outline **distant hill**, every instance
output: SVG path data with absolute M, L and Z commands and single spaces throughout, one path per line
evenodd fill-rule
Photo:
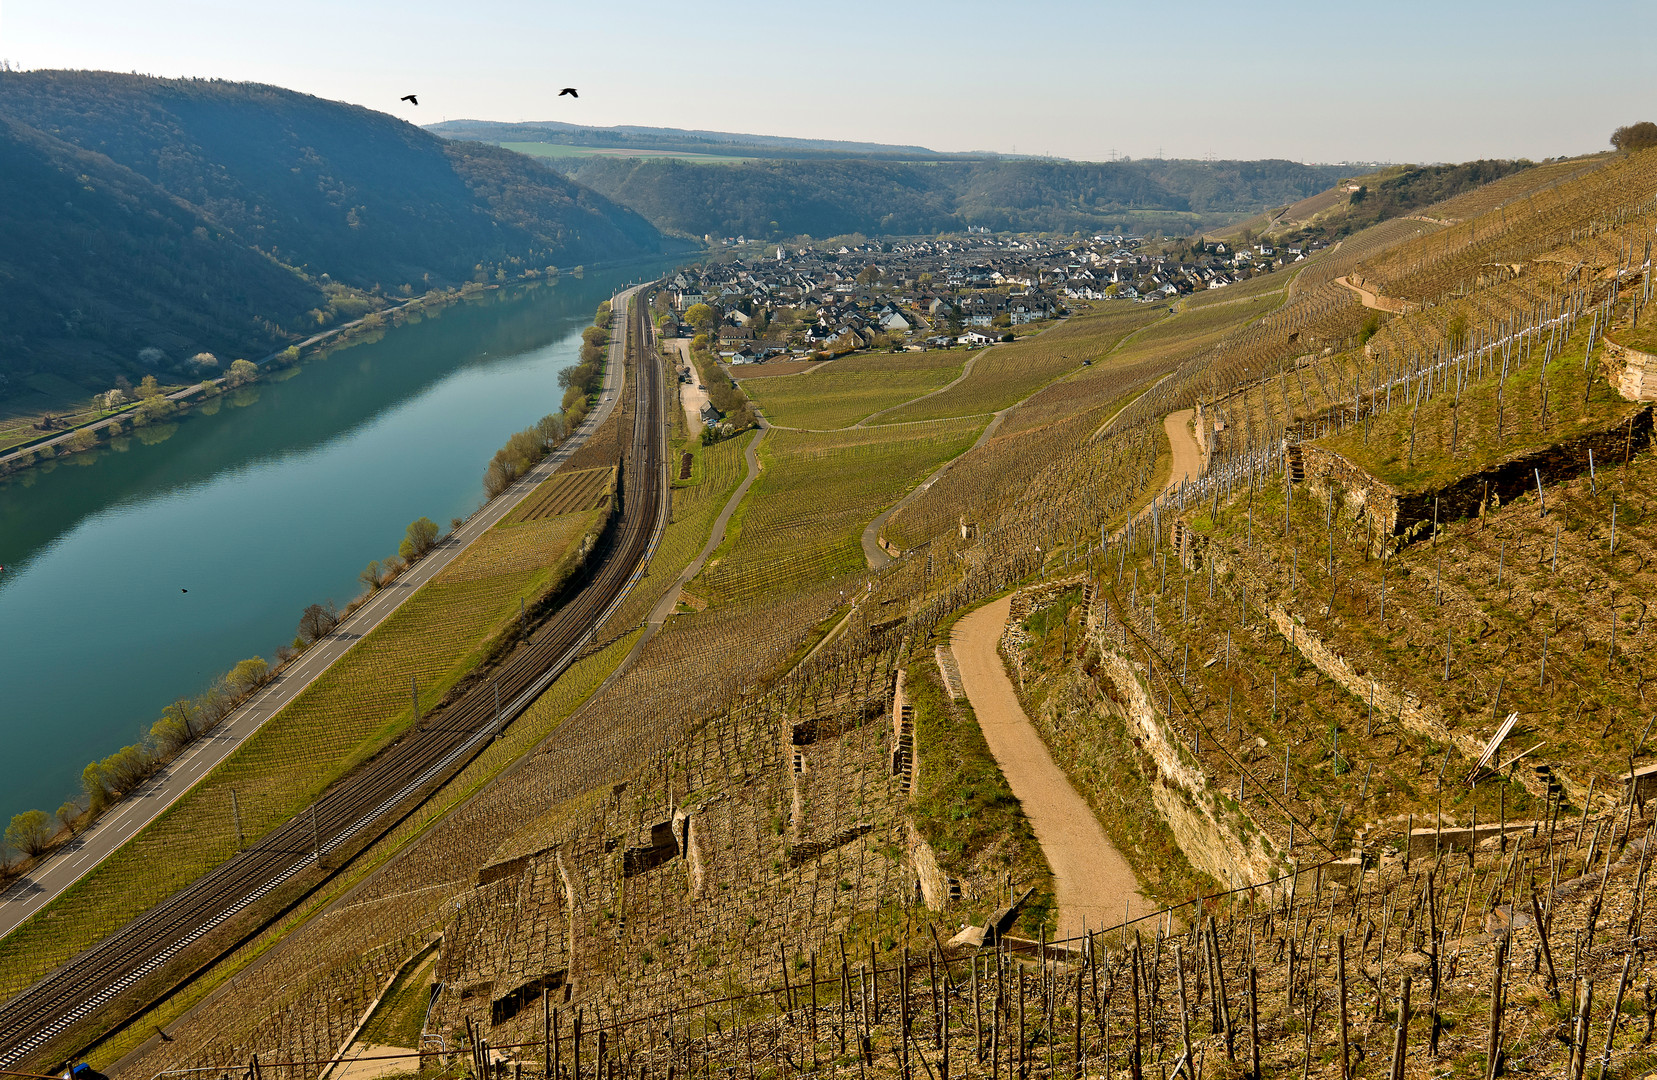
M 824 140 L 672 128 L 629 126 L 597 127 L 550 121 L 523 123 L 457 120 L 425 125 L 425 130 L 444 137 L 494 143 L 539 143 L 586 148 L 636 150 L 647 153 L 677 153 L 787 158 L 864 155 L 928 159 L 964 156 L 944 154 L 924 147 L 863 142 Z
M 1224 238 L 1266 235 L 1282 243 L 1309 240 L 1335 241 L 1383 221 L 1411 214 L 1435 204 L 1535 166 L 1530 160 L 1485 160 L 1454 164 L 1389 166 L 1374 172 L 1344 177 L 1329 189 L 1234 224 L 1214 235 Z
M 721 165 L 607 156 L 559 159 L 554 165 L 582 183 L 635 210 L 661 228 L 688 234 L 761 238 L 951 231 L 973 226 L 992 229 L 1062 232 L 1162 228 L 1182 234 L 1306 197 L 1329 186 L 1343 171 L 1337 166 L 1308 166 L 1286 161 L 1230 162 L 1148 161 L 1080 163 L 1036 159 L 911 162 L 870 158 L 753 161 Z
M 88 390 L 105 388 L 116 373 L 139 374 L 138 351 L 158 347 L 174 361 L 202 349 L 234 355 L 259 355 L 340 316 L 330 302 L 342 287 L 387 295 L 476 280 L 510 280 L 533 270 L 641 256 L 662 250 L 663 237 L 646 219 L 531 159 L 487 144 L 447 141 L 387 115 L 264 85 L 202 80 L 165 80 L 108 72 L 0 72 L 0 280 L 8 290 L 0 321 L 0 407 L 15 407 L 36 374 L 67 378 Z

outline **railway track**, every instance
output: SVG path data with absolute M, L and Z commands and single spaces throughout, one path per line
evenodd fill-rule
M 49 1057 L 82 1048 L 71 1035 L 95 1016 L 102 1031 L 118 1025 L 326 879 L 328 856 L 341 852 L 340 864 L 403 819 L 472 759 L 581 655 L 598 629 L 641 576 L 666 520 L 663 378 L 649 346 L 651 330 L 642 304 L 630 303 L 624 327 L 635 362 L 633 430 L 622 468 L 621 511 L 588 582 L 486 681 L 478 684 L 326 793 L 307 810 L 0 1006 L 0 1068 L 54 1064 Z M 217 935 L 216 948 L 192 946 Z M 99 1015 L 118 1004 L 125 1016 Z

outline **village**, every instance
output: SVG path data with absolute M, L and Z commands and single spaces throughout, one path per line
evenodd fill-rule
M 708 344 L 725 362 L 736 365 L 840 356 L 863 349 L 917 350 L 956 347 L 975 348 L 1013 338 L 1019 326 L 1050 320 L 1095 303 L 1168 303 L 1195 292 L 1218 289 L 1305 259 L 1315 247 L 1231 243 L 1099 233 L 1086 241 L 976 234 L 962 236 L 781 245 L 760 244 L 741 237 L 725 239 L 723 256 L 701 267 L 678 271 L 667 283 L 671 307 L 659 319 L 667 336 L 708 335 Z

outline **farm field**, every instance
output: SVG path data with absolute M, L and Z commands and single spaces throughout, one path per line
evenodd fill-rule
M 601 523 L 602 510 L 494 528 L 338 661 L 184 797 L 68 891 L 47 910 L 0 941 L 0 993 L 13 994 L 84 947 L 231 856 L 239 846 L 230 792 L 236 793 L 244 839 L 250 843 L 292 815 L 343 774 L 395 738 L 413 721 L 412 688 L 417 685 L 421 711 L 429 710 L 483 658 L 488 642 L 518 614 L 520 603 L 555 585 L 571 568 L 571 551 L 581 536 Z
M 641 624 L 663 592 L 701 550 L 718 515 L 746 473 L 744 450 L 753 436 L 750 432 L 704 447 L 690 441 L 684 448 L 695 455 L 691 481 L 672 487 L 671 519 L 644 575 L 600 631 L 600 641 Z
M 948 384 L 959 375 L 966 354 L 950 350 L 915 353 L 853 355 L 817 370 L 790 378 L 744 383 L 745 391 L 776 426 L 823 430 L 844 427 Z
M 1281 306 L 1296 272 L 1285 271 L 1187 298 L 1172 315 L 1163 305 L 1148 305 L 1142 325 L 1118 339 L 1116 346 L 1091 365 L 1040 390 L 1006 418 L 996 434 L 1009 434 L 1096 409 L 1102 402 L 1114 402 L 1141 389 L 1174 366 L 1179 359 L 1210 348 Z
M 1597 369 L 1584 372 L 1583 359 L 1587 331 L 1581 331 L 1575 340 L 1560 348 L 1548 364 L 1521 364 L 1503 380 L 1498 370 L 1469 378 L 1458 405 L 1454 391 L 1441 390 L 1413 411 L 1401 405 L 1408 390 L 1395 390 L 1399 400 L 1392 411 L 1376 414 L 1367 426 L 1354 426 L 1320 443 L 1353 461 L 1402 491 L 1418 491 L 1436 487 L 1513 455 L 1561 442 L 1620 422 L 1639 408 L 1618 395 Z
M 547 479 L 516 508 L 510 518 L 513 523 L 525 522 L 593 509 L 612 488 L 614 474 L 614 467 L 600 467 L 573 472 L 561 472 Z
M 1051 381 L 1082 366 L 1082 361 L 1102 358 L 1128 334 L 1154 320 L 1165 308 L 1125 303 L 1120 307 L 1074 316 L 1037 335 L 1006 344 L 993 346 L 979 353 L 967 378 L 946 392 L 881 415 L 882 424 L 984 414 L 1001 410 L 1032 394 Z
M 807 361 L 769 362 L 763 364 L 743 365 L 732 367 L 726 364 L 726 369 L 732 373 L 733 378 L 745 382 L 750 380 L 793 375 L 808 371 L 824 361 L 811 360 Z
M 881 425 L 829 433 L 773 431 L 761 446 L 762 474 L 733 520 L 730 534 L 691 587 L 698 593 L 722 601 L 746 600 L 770 593 L 802 588 L 865 568 L 859 537 L 863 526 L 942 463 L 967 449 L 985 424 L 980 417 L 899 426 Z

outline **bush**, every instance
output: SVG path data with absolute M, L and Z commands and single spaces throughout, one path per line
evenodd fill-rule
M 228 372 L 227 382 L 232 386 L 239 386 L 253 381 L 257 378 L 258 370 L 256 364 L 244 359 L 238 359 L 233 361 Z
M 568 413 L 554 413 L 544 417 L 533 426 L 514 434 L 494 456 L 486 470 L 484 481 L 486 497 L 492 499 L 528 472 L 545 457 L 546 453 L 563 441 L 572 426 Z M 585 395 L 574 386 L 566 391 L 565 399 L 566 407 L 580 406 L 581 416 L 585 415 Z
M 49 816 L 42 810 L 30 810 L 14 815 L 5 831 L 4 838 L 8 846 L 30 856 L 38 855 L 44 851 L 52 835 Z
M 1610 138 L 1610 144 L 1618 151 L 1633 151 L 1657 146 L 1657 123 L 1647 121 L 1623 126 L 1616 129 Z
M 407 529 L 405 537 L 399 547 L 399 554 L 404 560 L 412 562 L 426 555 L 435 547 L 439 533 L 439 527 L 430 519 L 423 516 L 410 523 Z

